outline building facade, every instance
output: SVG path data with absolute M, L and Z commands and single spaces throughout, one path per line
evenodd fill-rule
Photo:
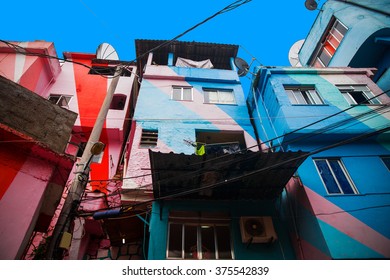
M 272 164 L 280 166 L 291 155 L 280 153 L 262 153 L 249 117 L 246 102 L 234 62 L 238 49 L 236 45 L 189 42 L 172 42 L 163 48 L 155 49 L 166 41 L 136 40 L 137 57 L 144 55 L 140 62 L 139 69 L 144 69 L 134 120 L 132 137 L 129 143 L 131 149 L 122 190 L 122 202 L 130 209 L 143 209 L 149 216 L 146 225 L 149 229 L 147 259 L 294 259 L 295 257 L 286 228 L 277 210 L 277 200 L 284 185 L 293 173 L 298 162 L 294 162 L 285 167 L 288 172 L 270 168 Z
M 382 90 L 386 91 L 390 89 L 390 46 L 389 42 L 390 34 L 390 1 L 353 0 L 349 1 L 328 0 L 322 6 L 314 23 L 299 52 L 299 58 L 300 64 L 304 66 L 325 67 L 342 67 L 346 66 L 358 68 L 376 68 L 375 72 L 372 78 Z
M 102 56 L 102 47 L 106 48 L 111 46 L 103 44 L 98 47 L 96 54 L 90 54 L 70 52 L 63 53 L 65 60 L 58 78 L 49 91 L 49 98 L 55 98 L 61 105 L 78 114 L 70 142 L 69 152 L 76 156 L 77 160 L 76 164 L 87 164 L 80 162 L 86 144 L 89 140 L 105 101 L 111 84 L 116 75 L 120 75 L 113 91 L 112 99 L 109 108 L 107 108 L 103 126 L 98 140 L 105 145 L 103 153 L 97 156 L 93 156 L 90 161 L 89 179 L 77 210 L 78 213 L 74 223 L 70 248 L 62 248 L 70 251 L 65 258 L 76 259 L 86 259 L 111 258 L 111 243 L 106 233 L 105 222 L 92 217 L 95 212 L 101 209 L 120 207 L 121 204 L 119 190 L 122 183 L 122 174 L 124 162 L 124 147 L 130 128 L 130 119 L 134 109 L 138 86 L 138 81 L 136 75 L 136 66 L 122 61 L 116 57 L 112 59 Z M 116 74 L 116 68 L 121 68 L 121 74 Z
M 308 152 L 309 156 L 302 164 L 295 175 L 287 185 L 283 200 L 284 209 L 291 211 L 290 227 L 298 258 L 304 259 L 377 259 L 390 258 L 389 204 L 390 198 L 388 181 L 390 177 L 389 166 L 389 119 L 388 106 L 389 98 L 371 79 L 374 74 L 371 69 L 333 68 L 306 68 L 259 68 L 253 84 L 253 92 L 248 98 L 251 113 L 260 136 L 273 151 L 300 151 Z
M 2 176 L 1 200 L 3 225 L 12 224 L 11 220 L 23 221 L 23 225 L 14 222 L 11 227 L 14 231 L 21 227 L 17 235 L 11 230 L 4 231 L 4 235 L 10 236 L 1 240 L 7 240 L 3 245 L 11 248 L 11 244 L 19 251 L 3 250 L 4 258 L 45 258 L 44 252 L 47 245 L 46 239 L 56 226 L 57 219 L 79 164 L 87 164 L 79 162 L 98 116 L 117 67 L 122 69 L 114 91 L 111 103 L 107 111 L 99 141 L 105 144 L 104 153 L 90 158 L 90 169 L 87 186 L 83 193 L 74 223 L 69 232 L 73 238 L 71 244 L 64 246 L 64 258 L 76 259 L 89 258 L 114 258 L 130 254 L 116 248 L 110 253 L 111 244 L 106 234 L 103 221 L 92 219 L 94 212 L 103 208 L 120 206 L 121 202 L 119 193 L 124 160 L 124 147 L 130 128 L 130 119 L 133 113 L 138 89 L 138 80 L 136 76 L 136 66 L 119 60 L 117 56 L 104 57 L 102 54 L 112 47 L 105 43 L 98 47 L 96 54 L 72 53 L 64 53 L 64 63 L 60 64 L 60 60 L 56 54 L 53 43 L 39 41 L 22 43 L 1 43 L 1 73 L 9 82 L 13 81 L 24 87 L 9 88 L 7 83 L 2 83 L 2 94 L 10 91 L 27 96 L 26 92 L 34 96 L 22 99 L 19 112 L 16 100 L 8 100 L 6 95 L 2 96 L 2 110 L 5 141 L 9 141 L 16 148 L 25 146 L 24 157 L 20 156 L 4 165 Z M 14 187 L 16 178 L 25 173 L 50 185 L 41 187 L 33 194 L 26 192 L 26 197 L 20 193 L 21 181 Z M 53 154 L 46 163 L 24 166 L 24 162 L 35 155 L 27 153 L 27 147 L 37 153 L 36 145 L 46 147 L 48 152 L 43 153 L 42 158 L 47 158 L 51 149 Z M 25 218 L 17 218 L 13 215 L 4 214 L 21 203 L 28 206 L 29 215 L 14 211 L 19 214 L 23 214 Z M 9 149 L 2 145 L 2 158 L 10 158 Z M 28 139 L 26 144 L 19 139 Z M 64 130 L 63 134 L 58 135 L 58 131 Z M 26 249 L 31 242 L 30 250 Z
M 46 55 L 56 55 L 52 43 L 33 42 L 14 45 L 1 44 L 1 58 L 0 67 L 2 75 L 0 79 L 0 168 L 0 221 L 1 225 L 0 238 L 0 259 L 19 259 L 24 257 L 32 239 L 37 232 L 44 232 L 48 230 L 73 166 L 75 159 L 66 153 L 67 146 L 77 114 L 55 105 L 44 97 L 48 87 L 58 75 L 60 67 L 58 60 L 52 60 Z M 40 56 L 26 57 L 24 52 L 36 53 Z M 17 46 L 25 46 L 23 50 Z

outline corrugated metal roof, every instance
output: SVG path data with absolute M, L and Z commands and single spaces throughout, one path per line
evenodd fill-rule
M 303 152 L 279 152 L 271 153 L 253 152 L 219 155 L 206 155 L 202 156 L 155 152 L 151 151 L 149 152 L 152 171 L 153 185 L 153 189 L 155 198 L 168 199 L 186 198 L 197 199 L 195 198 L 228 200 L 237 199 L 273 199 L 279 196 L 288 181 L 293 175 L 299 166 L 307 158 L 307 153 Z
M 168 61 L 168 53 L 174 53 L 174 64 L 178 56 L 196 61 L 200 61 L 210 59 L 216 69 L 231 69 L 230 60 L 231 57 L 236 57 L 238 52 L 239 45 L 210 43 L 173 41 L 168 44 L 169 40 L 152 40 L 138 39 L 135 40 L 136 56 L 137 56 L 140 69 L 146 64 L 147 58 L 147 54 L 152 50 L 163 44 L 163 46 L 153 51 L 153 62 L 159 65 L 167 65 Z

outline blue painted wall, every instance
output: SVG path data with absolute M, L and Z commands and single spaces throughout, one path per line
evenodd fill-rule
M 390 156 L 390 141 L 389 132 L 374 138 L 371 138 L 326 150 L 312 155 L 300 167 L 297 173 L 303 185 L 294 185 L 288 190 L 292 192 L 303 193 L 301 199 L 291 195 L 298 232 L 304 243 L 311 244 L 313 251 L 318 250 L 317 257 L 344 258 L 389 258 L 390 252 L 390 173 L 380 156 Z M 335 84 L 366 84 L 376 94 L 383 92 L 362 72 L 351 70 L 341 71 L 337 70 L 293 69 L 264 69 L 259 69 L 258 84 L 254 83 L 254 94 L 248 97 L 251 112 L 260 135 L 261 140 L 266 141 L 276 136 L 283 136 L 273 142 L 275 147 L 280 140 L 285 150 L 312 152 L 364 133 L 376 131 L 380 128 L 390 126 L 389 116 L 386 111 L 374 112 L 378 106 L 350 106 L 335 86 Z M 328 195 L 312 159 L 329 157 L 341 159 L 358 191 L 357 195 Z M 282 85 L 313 85 L 326 103 L 323 105 L 292 105 Z M 294 131 L 339 112 L 340 114 L 295 132 Z M 330 130 L 321 130 L 345 120 L 349 122 Z M 389 102 L 387 95 L 381 95 L 380 99 L 384 105 Z M 373 111 L 373 113 L 362 118 L 359 117 L 361 113 Z M 306 254 L 312 258 L 316 255 Z
M 290 240 L 285 222 L 282 221 L 274 202 L 258 201 L 165 201 L 162 205 L 162 218 L 160 221 L 160 202 L 154 202 L 150 222 L 150 237 L 148 259 L 155 260 L 159 260 L 166 259 L 166 253 L 168 225 L 168 218 L 170 210 L 179 211 L 197 211 L 220 212 L 228 213 L 231 220 L 230 224 L 231 228 L 231 237 L 233 242 L 234 258 L 238 260 L 285 259 L 295 259 L 295 255 Z M 242 243 L 239 222 L 240 216 L 272 216 L 275 229 L 279 240 L 271 244 L 253 244 L 249 245 Z

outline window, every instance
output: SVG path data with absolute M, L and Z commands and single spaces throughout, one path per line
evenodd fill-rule
M 323 37 L 321 41 L 314 52 L 314 57 L 309 65 L 317 67 L 327 67 L 329 64 L 331 59 L 335 53 L 340 44 L 348 29 L 348 28 L 337 19 L 333 18 L 330 22 L 329 26 Z
M 112 100 L 112 101 L 110 105 L 110 109 L 115 110 L 122 110 L 124 109 L 127 97 L 126 95 L 122 94 L 114 94 Z
M 69 103 L 72 97 L 71 96 L 56 94 L 50 94 L 49 98 L 48 99 L 54 104 L 56 104 L 62 107 L 69 109 Z
M 146 147 L 152 147 L 157 145 L 158 135 L 158 130 L 148 129 L 142 129 L 142 133 L 141 138 L 140 145 Z
M 209 217 L 205 219 L 196 214 L 186 213 L 183 212 L 182 217 L 170 217 L 170 219 L 167 246 L 167 259 L 233 259 L 231 243 L 231 237 L 229 221 L 226 217 L 222 219 Z
M 289 98 L 291 103 L 295 105 L 299 104 L 304 105 L 315 105 L 324 104 L 323 100 L 321 98 L 315 89 L 311 86 L 303 86 L 295 87 L 285 86 L 285 90 Z
M 385 164 L 389 171 L 390 171 L 390 156 L 385 156 L 381 157 L 382 160 L 384 164 Z
M 200 130 L 196 130 L 196 139 L 195 143 L 196 151 L 195 153 L 199 155 L 208 154 L 223 154 L 227 153 L 231 154 L 240 152 L 240 150 L 244 150 L 247 148 L 243 131 L 220 131 L 216 132 L 214 131 Z
M 233 90 L 225 89 L 203 89 L 204 93 L 204 103 L 223 104 L 236 104 L 235 97 Z
M 331 194 L 354 194 L 358 193 L 356 188 L 353 183 L 346 169 L 340 159 L 315 159 L 314 161 L 318 171 L 325 186 L 328 193 Z
M 112 66 L 92 66 L 88 74 L 97 75 L 110 76 L 114 76 L 116 69 L 116 67 Z M 132 68 L 122 67 L 122 71 L 120 76 L 130 77 L 132 73 Z
M 172 88 L 172 95 L 171 99 L 173 100 L 182 101 L 192 101 L 193 99 L 192 87 L 183 87 L 175 86 L 173 87 Z
M 348 102 L 348 103 L 352 105 L 365 104 L 381 104 L 381 103 L 378 98 L 377 99 L 367 86 L 363 85 L 338 85 L 337 87 L 343 95 Z

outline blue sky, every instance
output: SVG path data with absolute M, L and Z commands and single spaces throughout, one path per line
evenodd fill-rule
M 112 45 L 116 50 L 121 60 L 129 61 L 135 59 L 134 39 L 161 39 L 168 40 L 173 38 L 237 0 L 198 0 L 194 1 L 172 0 L 161 1 L 157 0 L 121 0 L 99 1 L 95 0 L 39 1 L 21 1 L 3 1 L 1 21 L 3 26 L 0 32 L 0 38 L 4 40 L 17 41 L 25 41 L 42 40 L 54 42 L 59 58 L 64 51 L 76 52 L 95 53 L 99 44 L 106 42 Z M 219 43 L 236 44 L 241 46 L 238 55 L 249 63 L 254 59 L 253 67 L 261 64 L 269 66 L 289 66 L 288 53 L 291 46 L 297 41 L 306 37 L 319 11 L 308 11 L 304 5 L 304 0 L 253 0 L 231 11 L 221 14 L 200 26 L 179 39 L 183 41 L 193 41 Z M 319 7 L 325 2 L 321 1 Z

